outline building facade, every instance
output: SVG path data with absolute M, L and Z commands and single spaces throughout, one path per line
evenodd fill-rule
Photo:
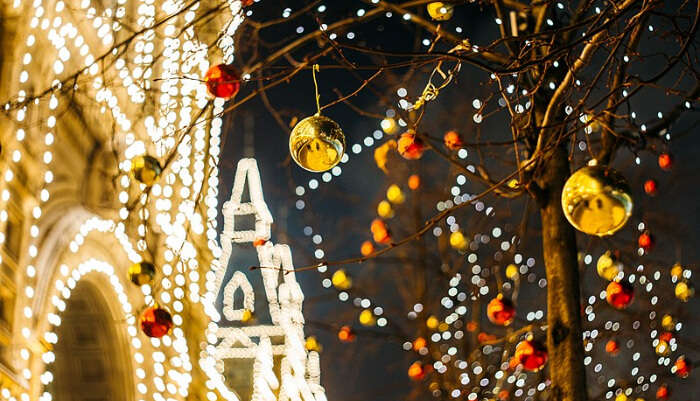
M 211 99 L 201 78 L 212 64 L 233 62 L 233 36 L 244 15 L 241 2 L 126 0 L 3 0 L 0 12 L 0 98 L 2 110 L 0 134 L 2 176 L 0 180 L 0 399 L 28 401 L 133 400 L 297 399 L 324 400 L 317 373 L 318 355 L 304 350 L 285 368 L 289 338 L 304 341 L 300 291 L 295 285 L 287 302 L 298 303 L 299 316 L 293 316 L 295 335 L 271 340 L 269 335 L 247 343 L 249 363 L 240 365 L 247 372 L 238 386 L 227 382 L 226 372 L 238 368 L 208 351 L 220 346 L 222 338 L 213 334 L 211 319 L 222 301 L 213 282 L 212 262 L 221 255 L 218 239 L 218 167 L 225 99 Z M 173 327 L 163 338 L 150 338 L 141 333 L 140 316 L 146 308 L 157 305 L 171 312 Z M 128 267 L 145 260 L 156 265 L 155 279 L 139 287 L 128 280 Z M 137 179 L 131 165 L 144 154 L 156 159 L 163 171 L 153 170 L 153 183 Z M 285 371 L 292 381 L 311 383 L 311 387 L 285 387 Z M 225 324 L 215 324 L 216 328 L 227 330 Z

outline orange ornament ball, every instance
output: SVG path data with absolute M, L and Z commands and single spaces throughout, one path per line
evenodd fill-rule
M 417 190 L 420 186 L 421 181 L 419 176 L 415 174 L 414 174 L 409 177 L 408 182 L 408 187 L 412 190 Z
M 352 342 L 355 340 L 356 336 L 352 330 L 349 326 L 342 326 L 338 333 L 338 339 L 342 342 L 349 343 L 347 342 Z
M 382 244 L 386 244 L 391 242 L 391 236 L 387 227 L 383 220 L 379 219 L 375 219 L 371 224 L 370 230 L 373 235 L 373 238 L 376 243 Z
M 645 181 L 643 186 L 644 190 L 647 195 L 654 196 L 657 194 L 658 190 L 658 185 L 656 181 L 652 179 L 650 179 Z
M 444 143 L 447 148 L 451 150 L 456 150 L 460 149 L 463 145 L 462 139 L 459 134 L 455 131 L 449 131 L 443 136 Z
M 643 249 L 647 252 L 651 251 L 655 245 L 655 241 L 653 236 L 649 233 L 647 232 L 643 232 L 638 238 L 638 246 Z
M 620 348 L 619 347 L 619 343 L 615 340 L 609 340 L 606 344 L 605 349 L 607 353 L 612 355 L 615 356 L 619 353 Z
M 404 158 L 409 160 L 413 160 L 420 159 L 426 149 L 424 142 L 412 131 L 407 131 L 401 135 L 398 141 L 397 148 L 399 154 Z
M 428 368 L 427 370 L 420 361 L 416 361 L 410 365 L 407 372 L 410 379 L 414 381 L 420 381 L 424 379 L 427 373 Z
M 516 347 L 515 353 L 514 355 L 516 360 L 522 365 L 525 370 L 532 371 L 538 371 L 542 369 L 547 362 L 548 356 L 546 348 L 540 343 L 531 339 L 527 339 L 520 342 Z
M 674 372 L 678 377 L 685 378 L 689 376 L 692 366 L 690 361 L 685 358 L 685 356 L 680 356 L 676 361 L 673 368 Z
M 267 241 L 267 240 L 262 238 L 258 238 L 253 241 L 253 246 L 256 247 L 264 245 Z
M 427 342 L 425 338 L 421 337 L 417 337 L 413 342 L 413 350 L 417 352 L 419 352 L 419 351 L 427 346 Z
M 210 95 L 218 98 L 229 99 L 237 94 L 240 88 L 240 76 L 233 66 L 225 64 L 218 64 L 210 68 L 205 75 L 204 80 Z
M 146 309 L 143 313 L 140 320 L 141 330 L 149 337 L 160 338 L 167 334 L 173 326 L 173 322 L 171 314 L 166 309 L 155 306 Z
M 515 316 L 515 308 L 512 302 L 501 294 L 498 295 L 498 296 L 490 301 L 487 306 L 487 316 L 492 323 L 503 326 L 509 325 L 513 320 Z
M 361 255 L 366 256 L 374 252 L 374 246 L 371 241 L 364 241 L 361 246 Z
M 633 299 L 634 292 L 632 286 L 626 282 L 618 282 L 614 281 L 610 282 L 606 289 L 606 298 L 608 303 L 612 306 L 617 309 L 624 309 L 629 306 Z
M 660 168 L 667 171 L 671 169 L 673 165 L 673 159 L 671 155 L 667 153 L 661 153 L 658 157 L 658 164 Z
M 670 396 L 671 392 L 669 387 L 665 384 L 663 384 L 657 389 L 656 396 L 657 400 L 665 401 L 666 399 L 667 401 Z

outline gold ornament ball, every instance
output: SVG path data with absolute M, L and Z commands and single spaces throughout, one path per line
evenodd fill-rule
M 463 233 L 459 231 L 454 231 L 450 236 L 449 240 L 450 244 L 453 248 L 457 250 L 462 251 L 466 250 L 468 246 L 468 242 L 465 237 Z
M 131 171 L 135 179 L 147 186 L 152 186 L 161 174 L 162 172 L 162 168 L 158 160 L 151 156 L 147 155 L 141 155 L 133 158 L 131 162 Z
M 668 342 L 663 340 L 660 340 L 655 348 L 655 351 L 657 355 L 662 356 L 667 356 L 670 352 L 670 346 Z
M 613 281 L 623 269 L 621 263 L 617 259 L 610 251 L 606 251 L 603 255 L 600 256 L 597 262 L 597 272 L 600 277 L 605 279 L 609 281 Z
M 667 314 L 663 316 L 661 320 L 661 324 L 664 329 L 664 330 L 671 331 L 673 330 L 675 326 L 675 322 L 672 316 Z
M 364 326 L 372 326 L 376 323 L 376 319 L 373 314 L 371 310 L 368 309 L 364 309 L 360 314 L 358 319 L 360 323 Z
M 562 193 L 562 208 L 567 219 L 576 229 L 590 235 L 605 236 L 613 234 L 623 227 L 632 213 L 633 203 L 629 189 L 623 177 L 614 170 L 600 166 L 588 166 L 580 169 L 570 176 L 564 186 Z
M 385 200 L 383 200 L 378 204 L 377 209 L 377 213 L 380 217 L 385 218 L 390 218 L 394 216 L 394 212 L 392 207 L 390 203 Z
M 433 20 L 440 21 L 446 21 L 451 19 L 454 10 L 452 5 L 441 2 L 432 2 L 427 5 L 427 9 L 428 13 Z
M 146 262 L 139 262 L 141 263 L 136 263 L 130 266 L 128 270 L 128 274 L 129 280 L 137 286 L 141 286 L 146 284 L 150 284 L 153 280 L 156 272 L 155 267 L 152 263 Z
M 687 302 L 691 298 L 694 296 L 694 288 L 688 283 L 684 281 L 681 281 L 676 284 L 675 289 L 675 294 L 676 298 L 677 298 L 683 302 Z
M 342 268 L 333 273 L 331 280 L 334 287 L 340 290 L 345 290 L 349 289 L 352 285 L 352 280 Z
M 506 268 L 506 277 L 511 280 L 515 280 L 517 278 L 519 274 L 519 270 L 517 265 L 510 263 Z
M 398 185 L 394 184 L 392 184 L 387 190 L 386 196 L 389 201 L 395 204 L 401 204 L 405 201 L 405 197 L 403 192 Z
M 316 172 L 324 172 L 334 167 L 340 162 L 345 150 L 345 137 L 340 127 L 336 122 L 329 118 L 321 115 L 314 115 L 301 120 L 294 128 L 291 133 L 289 140 L 289 147 L 292 158 L 299 166 L 309 171 Z
M 672 266 L 672 267 L 670 271 L 671 277 L 674 279 L 678 279 L 682 276 L 683 272 L 683 267 L 679 264 L 681 263 L 677 263 Z

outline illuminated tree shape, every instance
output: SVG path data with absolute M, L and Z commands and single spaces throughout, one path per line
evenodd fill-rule
M 222 373 L 224 361 L 235 364 L 237 360 L 253 359 L 253 390 L 251 401 L 326 401 L 325 392 L 320 383 L 319 354 L 305 350 L 304 319 L 302 311 L 303 293 L 295 277 L 290 246 L 282 244 L 274 245 L 270 240 L 270 227 L 273 220 L 263 197 L 260 176 L 255 159 L 242 159 L 238 164 L 231 197 L 223 206 L 224 226 L 221 236 L 221 253 L 219 258 L 212 263 L 213 274 L 207 284 L 209 291 L 206 298 L 205 307 L 212 321 L 207 330 L 208 346 L 204 349 L 208 356 L 201 361 L 202 366 L 223 398 L 233 401 L 240 398 L 226 385 L 226 379 Z M 247 276 L 241 271 L 235 271 L 230 280 L 223 286 L 233 248 L 232 242 L 255 244 L 267 302 L 272 323 L 248 326 L 222 327 L 218 323 L 222 318 L 214 306 L 220 290 L 224 289 L 223 316 L 230 321 L 241 321 L 245 309 L 253 310 L 255 295 Z M 243 216 L 253 216 L 255 220 L 255 230 L 237 230 L 234 222 Z M 238 288 L 243 292 L 243 309 L 235 309 L 233 297 Z M 281 356 L 280 377 L 274 375 L 274 356 Z M 250 201 L 242 202 L 246 183 Z

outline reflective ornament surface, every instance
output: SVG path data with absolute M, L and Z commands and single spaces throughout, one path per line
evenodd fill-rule
M 427 11 L 431 18 L 437 21 L 444 21 L 448 20 L 452 17 L 453 13 L 453 5 L 441 2 L 432 2 L 427 5 Z
M 501 294 L 498 294 L 497 298 L 492 299 L 487 306 L 487 316 L 491 322 L 498 325 L 507 326 L 512 322 L 515 316 L 515 308 L 512 302 Z
M 398 141 L 397 148 L 398 153 L 404 158 L 409 160 L 413 160 L 420 159 L 425 151 L 426 147 L 422 140 L 412 131 L 407 131 L 401 135 Z
M 166 309 L 155 306 L 146 309 L 143 313 L 140 320 L 141 329 L 148 337 L 160 338 L 167 334 L 173 326 L 173 322 L 171 314 Z
M 540 343 L 531 339 L 527 339 L 522 341 L 516 346 L 515 355 L 516 360 L 521 364 L 525 370 L 532 371 L 539 371 L 545 366 L 548 356 L 546 348 Z
M 141 155 L 133 158 L 131 162 L 131 172 L 135 179 L 147 186 L 152 186 L 161 174 L 163 169 L 157 159 L 148 155 Z
M 634 293 L 632 286 L 626 282 L 617 282 L 613 281 L 607 286 L 606 291 L 606 298 L 608 303 L 612 306 L 617 309 L 623 309 L 627 307 L 632 301 Z
M 146 262 L 139 262 L 141 263 L 136 263 L 130 266 L 128 270 L 128 276 L 130 281 L 136 285 L 140 286 L 151 283 L 155 276 L 156 271 L 155 267 L 152 263 Z
M 327 117 L 320 115 L 314 115 L 301 120 L 294 128 L 291 133 L 289 140 L 289 147 L 292 158 L 299 166 L 309 171 L 316 172 L 324 172 L 334 167 L 340 162 L 345 150 L 345 137 L 339 125 L 334 121 Z
M 601 236 L 611 235 L 623 227 L 632 213 L 633 203 L 629 189 L 623 177 L 614 170 L 598 166 L 588 166 L 580 169 L 570 176 L 564 186 L 562 193 L 562 208 L 567 219 L 575 228 L 587 234 Z
M 240 88 L 240 76 L 236 69 L 232 66 L 224 64 L 218 64 L 210 68 L 205 75 L 204 80 L 208 91 L 211 96 L 221 98 L 228 99 L 236 95 Z
M 455 131 L 449 131 L 443 136 L 444 143 L 447 148 L 451 150 L 457 150 L 463 147 L 463 142 L 460 135 Z

